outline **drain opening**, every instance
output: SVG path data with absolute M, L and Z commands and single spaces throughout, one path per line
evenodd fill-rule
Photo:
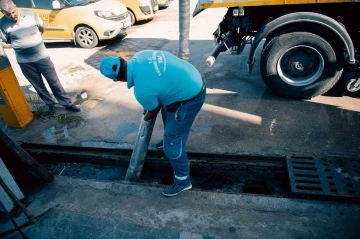
M 293 161 L 293 164 L 309 165 L 315 165 L 315 163 L 311 162 L 303 162 Z
M 314 175 L 302 174 L 294 174 L 295 176 L 300 177 L 316 178 L 320 178 L 319 177 L 318 175 Z
M 303 190 L 318 191 L 323 191 L 323 189 L 319 187 L 302 186 L 296 186 L 297 189 Z
M 310 160 L 314 160 L 314 158 L 312 157 L 307 157 L 295 156 L 291 156 L 292 159 L 299 159 L 304 160 L 302 159 Z
M 263 182 L 249 182 L 245 184 L 242 191 L 244 193 L 253 194 L 257 194 L 268 195 L 272 194 L 272 190 L 269 189 L 267 185 Z
M 321 184 L 321 182 L 319 181 L 303 180 L 297 179 L 294 181 L 298 183 L 302 183 L 317 184 Z
M 317 171 L 316 168 L 304 167 L 293 167 L 294 169 L 301 170 L 316 171 Z

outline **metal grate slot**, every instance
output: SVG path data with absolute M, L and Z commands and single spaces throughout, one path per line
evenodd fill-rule
M 322 188 L 321 187 L 317 187 L 303 186 L 297 185 L 299 186 L 296 186 L 297 189 L 311 191 L 322 191 Z
M 304 180 L 296 179 L 295 182 L 297 183 L 301 183 L 316 184 L 321 184 L 321 182 L 320 181 L 316 181 Z
M 297 173 L 298 174 L 293 174 L 297 177 L 301 177 L 310 178 L 319 178 L 319 176 L 317 175 L 301 174 Z
M 294 161 L 291 163 L 295 164 L 304 165 L 315 165 L 315 163 L 311 162 L 302 162 Z
M 291 190 L 291 196 L 295 197 L 308 198 L 327 199 L 331 200 L 336 199 L 351 199 L 360 200 L 360 159 L 349 157 L 336 157 L 332 156 L 319 158 L 315 157 L 288 156 L 286 158 Z
M 316 170 L 318 169 L 311 167 L 301 167 L 295 166 L 297 167 L 293 167 L 294 169 L 301 170 L 318 171 Z

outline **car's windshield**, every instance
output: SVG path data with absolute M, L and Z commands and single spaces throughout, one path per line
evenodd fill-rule
M 63 1 L 72 6 L 87 5 L 91 3 L 101 1 L 99 0 L 65 0 Z

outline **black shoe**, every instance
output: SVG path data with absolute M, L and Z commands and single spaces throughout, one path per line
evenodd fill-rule
M 73 104 L 64 108 L 66 108 L 66 110 L 67 110 L 75 112 L 80 112 L 80 108 L 76 106 Z
M 48 114 L 52 116 L 55 114 L 55 107 L 53 106 L 49 106 L 48 109 Z

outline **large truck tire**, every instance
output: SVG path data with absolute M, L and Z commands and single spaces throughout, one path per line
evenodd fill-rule
M 309 99 L 315 96 L 320 95 L 326 92 L 334 86 L 341 76 L 343 69 L 343 62 L 338 55 L 331 44 L 324 38 L 312 33 L 306 32 L 291 32 L 276 36 L 272 39 L 264 46 L 261 58 L 260 67 L 261 73 L 264 81 L 267 86 L 278 95 L 289 98 L 304 99 Z

